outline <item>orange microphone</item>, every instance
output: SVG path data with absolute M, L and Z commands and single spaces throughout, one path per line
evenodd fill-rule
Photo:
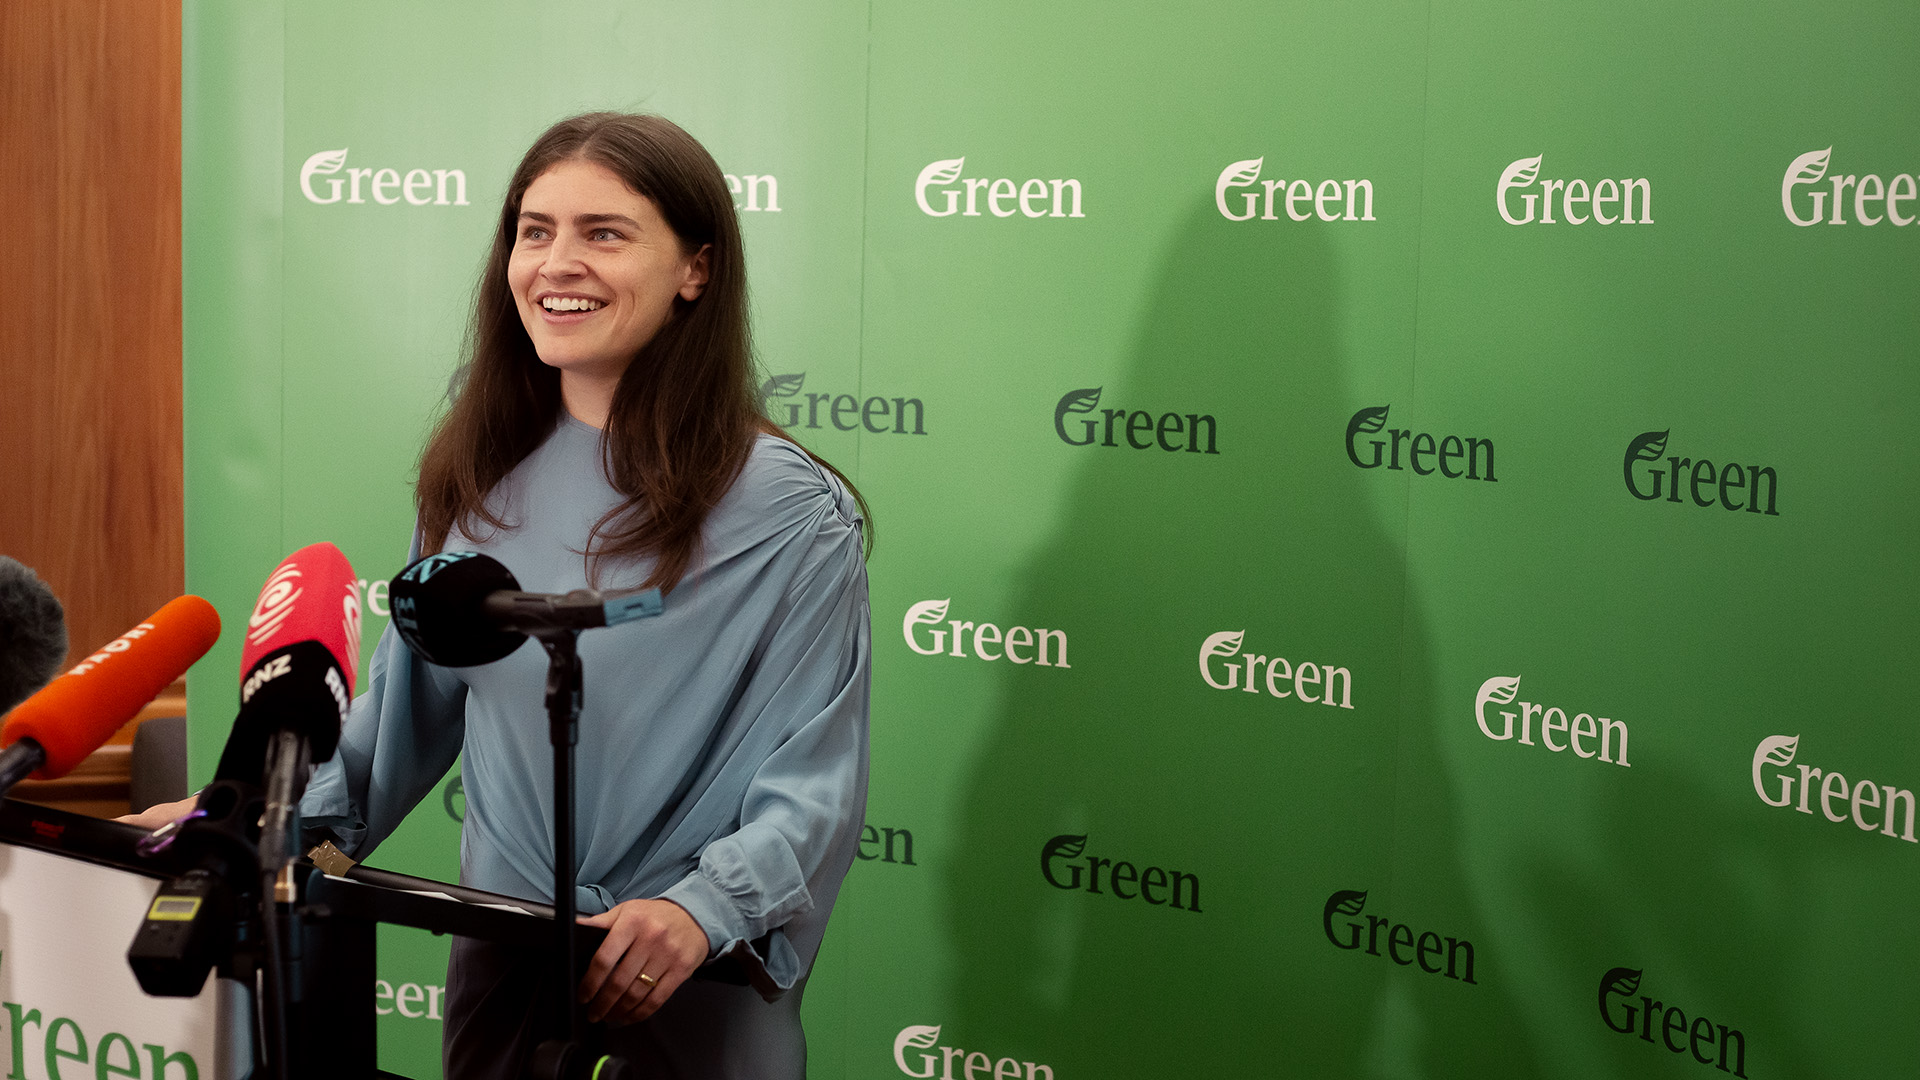
M 136 715 L 148 703 L 210 649 L 220 634 L 220 618 L 211 604 L 198 596 L 183 595 L 89 656 L 8 713 L 0 732 L 0 792 L 30 775 L 35 779 L 56 779 L 67 774 Z

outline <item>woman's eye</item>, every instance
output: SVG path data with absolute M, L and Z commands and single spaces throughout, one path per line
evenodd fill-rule
M 537 226 L 529 226 L 522 233 L 522 238 L 528 240 L 543 240 L 547 238 L 547 234 L 545 230 Z
M 618 233 L 611 229 L 596 229 L 589 234 L 591 239 L 598 241 L 610 241 L 619 239 Z

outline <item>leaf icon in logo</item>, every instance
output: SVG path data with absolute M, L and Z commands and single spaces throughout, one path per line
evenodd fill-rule
M 1543 159 L 1543 155 L 1515 160 L 1506 167 L 1500 179 L 1500 186 L 1504 188 L 1510 185 L 1524 187 L 1532 184 L 1538 175 Z
M 1516 699 L 1518 687 L 1521 681 L 1521 677 L 1493 677 L 1484 682 L 1480 690 L 1480 699 L 1484 702 L 1488 701 L 1504 704 L 1512 703 Z
M 1219 180 L 1220 186 L 1246 186 L 1257 180 L 1262 170 L 1264 157 L 1239 161 L 1230 165 L 1223 172 Z
M 1095 387 L 1071 391 L 1061 399 L 1057 406 L 1057 413 L 1062 414 L 1070 412 L 1091 412 L 1098 405 L 1103 387 Z
M 760 388 L 760 395 L 763 400 L 768 397 L 784 397 L 796 395 L 801 389 L 804 382 L 805 372 L 771 376 Z
M 1203 644 L 1203 654 L 1210 656 L 1229 656 L 1238 654 L 1242 646 L 1245 630 L 1240 631 L 1222 631 L 1210 635 Z
M 1783 767 L 1791 764 L 1796 755 L 1798 736 L 1773 736 L 1763 742 L 1763 760 L 1770 764 Z
M 1823 179 L 1829 163 L 1832 147 L 1802 154 L 1795 158 L 1788 169 L 1788 185 L 1796 185 L 1816 183 Z
M 1635 437 L 1629 445 L 1628 454 L 1630 459 L 1658 461 L 1664 453 L 1670 432 L 1669 428 L 1663 431 L 1647 432 Z
M 303 173 L 311 174 L 315 173 L 330 174 L 341 170 L 348 156 L 348 147 L 335 150 L 318 152 L 308 158 L 303 167 Z
M 1622 996 L 1631 996 L 1636 993 L 1641 982 L 1643 971 L 1639 969 L 1630 969 L 1622 967 L 1610 970 L 1602 981 L 1607 993 Z
M 903 1030 L 898 1037 L 899 1046 L 911 1046 L 922 1049 L 931 1048 L 937 1043 L 941 1029 L 939 1025 L 910 1025 Z
M 1361 409 L 1351 420 L 1349 426 L 1350 433 L 1360 432 L 1375 433 L 1383 430 L 1388 417 L 1390 405 Z
M 1335 912 L 1348 916 L 1357 916 L 1363 912 L 1368 895 L 1366 891 L 1342 891 L 1334 894 L 1330 905 Z
M 1048 851 L 1059 857 L 1076 858 L 1083 853 L 1087 842 L 1087 835 L 1066 835 L 1055 837 L 1048 845 Z
M 959 178 L 966 158 L 961 158 L 939 160 L 931 163 L 922 170 L 919 179 L 921 185 L 926 186 L 951 184 Z
M 936 623 L 944 620 L 950 604 L 950 598 L 939 600 L 929 600 L 916 603 L 909 610 L 907 617 L 909 621 L 917 623 Z

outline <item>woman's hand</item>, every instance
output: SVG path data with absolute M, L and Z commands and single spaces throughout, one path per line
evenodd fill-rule
M 709 945 L 706 933 L 684 909 L 670 901 L 641 899 L 622 902 L 603 914 L 578 920 L 585 925 L 608 928 L 608 935 L 592 959 L 578 989 L 578 1001 L 587 1004 L 587 1020 L 619 1026 L 643 1020 L 652 1015 L 707 958 Z
M 117 817 L 116 821 L 131 824 L 150 831 L 157 829 L 193 811 L 196 807 L 198 795 L 194 795 L 180 801 L 155 805 L 140 813 Z

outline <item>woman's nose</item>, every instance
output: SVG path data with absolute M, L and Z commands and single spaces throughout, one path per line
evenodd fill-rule
M 562 278 L 578 276 L 585 272 L 585 265 L 582 259 L 583 245 L 580 240 L 563 235 L 556 238 L 548 250 L 542 272 L 548 276 Z

